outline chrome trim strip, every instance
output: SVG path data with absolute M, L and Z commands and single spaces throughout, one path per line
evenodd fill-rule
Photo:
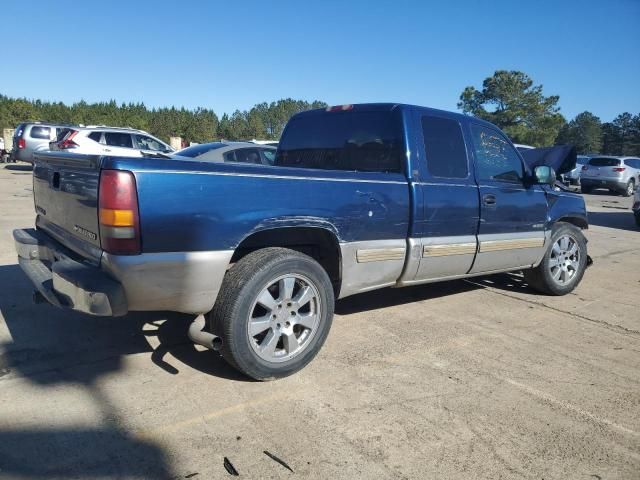
M 398 247 L 396 248 L 388 248 L 366 249 L 361 249 L 357 250 L 356 255 L 357 262 L 360 263 L 393 260 L 403 260 L 406 252 L 406 247 Z
M 223 172 L 186 171 L 168 170 L 155 170 L 153 171 L 144 171 L 145 174 L 156 174 L 160 173 L 185 174 L 223 176 L 245 177 L 278 179 L 314 181 L 339 182 L 356 183 L 394 184 L 401 185 L 407 185 L 409 181 L 381 180 L 355 179 L 343 178 L 317 177 L 292 176 L 280 175 L 274 175 L 251 173 Z
M 435 245 L 423 245 L 422 257 L 434 257 L 456 255 L 476 254 L 477 244 L 475 243 L 458 243 Z
M 539 238 L 523 238 L 513 239 L 480 241 L 479 253 L 493 252 L 495 251 L 510 250 L 528 248 L 539 248 L 544 246 L 545 240 L 544 236 Z

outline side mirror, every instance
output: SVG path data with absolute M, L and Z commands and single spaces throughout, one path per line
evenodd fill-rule
M 554 169 L 545 165 L 535 167 L 533 174 L 534 179 L 536 184 L 545 184 L 553 186 L 556 181 L 556 175 Z

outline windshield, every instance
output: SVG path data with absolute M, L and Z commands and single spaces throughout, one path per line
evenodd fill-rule
M 176 156 L 177 155 L 194 158 L 198 157 L 210 151 L 226 146 L 224 143 L 217 142 L 215 143 L 201 144 L 192 146 L 176 152 Z
M 619 159 L 609 158 L 594 158 L 589 161 L 589 165 L 593 166 L 604 167 L 611 167 L 620 165 L 620 161 Z

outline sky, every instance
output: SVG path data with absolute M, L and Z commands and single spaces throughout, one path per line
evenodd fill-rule
M 622 112 L 640 113 L 640 0 L 482 0 L 260 1 L 177 1 L 157 0 L 93 2 L 32 0 L 4 2 L 0 11 L 0 34 L 4 41 L 4 58 L 0 66 L 0 94 L 69 103 L 80 101 L 144 102 L 148 107 L 175 106 L 212 108 L 218 114 L 251 108 L 256 103 L 287 98 L 324 101 L 333 104 L 372 102 L 403 102 L 456 111 L 459 97 L 466 85 L 480 88 L 484 79 L 500 69 L 525 71 L 536 84 L 542 84 L 544 95 L 559 95 L 561 111 L 569 120 L 586 109 L 608 122 Z

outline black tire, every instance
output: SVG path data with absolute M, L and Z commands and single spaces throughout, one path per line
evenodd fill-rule
M 222 338 L 221 352 L 226 361 L 239 371 L 254 379 L 263 381 L 276 379 L 290 375 L 305 367 L 316 355 L 324 343 L 331 327 L 334 309 L 334 293 L 331 281 L 325 270 L 311 257 L 290 249 L 271 247 L 253 252 L 242 258 L 227 272 L 209 319 L 213 332 Z M 269 287 L 269 282 L 288 275 L 298 275 L 314 287 L 318 295 L 314 299 L 314 305 L 319 305 L 319 322 L 313 335 L 309 332 L 307 342 L 300 352 L 291 358 L 276 362 L 267 361 L 257 354 L 255 338 L 249 336 L 248 330 L 250 321 L 256 308 L 262 308 L 256 303 L 259 295 Z M 275 325 L 265 336 L 275 333 Z M 278 342 L 284 341 L 284 336 L 279 338 Z M 290 310 L 285 304 L 283 310 Z M 293 286 L 299 289 L 303 287 Z
M 582 185 L 580 186 L 581 192 L 581 193 L 588 194 L 590 194 L 592 191 L 592 187 L 590 186 L 586 186 Z
M 635 216 L 635 221 L 637 226 L 640 227 L 640 213 L 637 213 L 633 216 Z
M 545 294 L 558 296 L 565 295 L 573 291 L 580 282 L 584 274 L 587 264 L 587 243 L 585 238 L 580 229 L 574 225 L 562 222 L 559 222 L 554 225 L 547 250 L 540 264 L 535 268 L 523 271 L 524 277 L 529 286 L 538 291 Z M 575 240 L 579 253 L 579 257 L 577 262 L 578 266 L 570 280 L 563 284 L 553 278 L 551 271 L 551 265 L 554 260 L 552 257 L 552 250 L 555 243 L 563 236 L 568 236 Z
M 628 197 L 632 195 L 633 195 L 635 188 L 635 183 L 634 179 L 630 179 L 627 183 L 625 190 L 621 192 L 624 197 Z

